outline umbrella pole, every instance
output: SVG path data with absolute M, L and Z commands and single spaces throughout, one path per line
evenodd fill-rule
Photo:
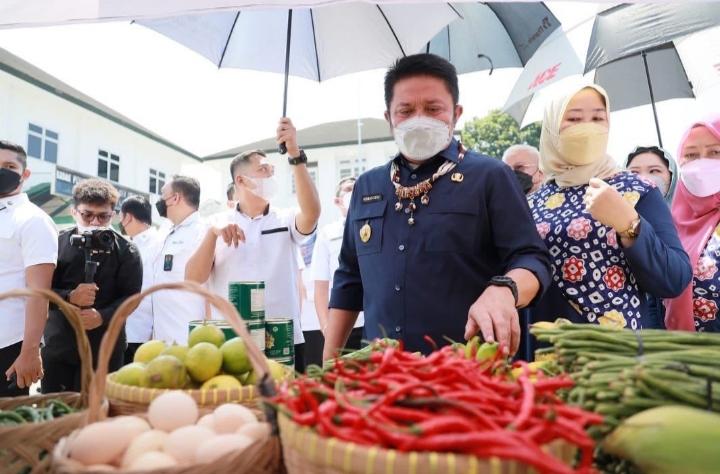
M 283 106 L 282 118 L 287 116 L 287 103 L 288 91 L 289 71 L 290 53 L 291 41 L 292 19 L 293 10 L 289 8 L 288 13 L 287 37 L 286 42 L 285 68 L 284 83 Z M 278 148 L 279 154 L 284 154 L 288 151 L 285 143 L 281 143 Z
M 652 108 L 654 117 L 656 130 L 659 145 L 662 149 L 663 145 L 659 124 L 656 106 L 649 70 L 647 59 L 647 55 L 644 50 L 641 54 L 643 60 L 646 76 L 650 98 Z

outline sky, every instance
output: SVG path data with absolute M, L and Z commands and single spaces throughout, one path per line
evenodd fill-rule
M 22 29 L 0 30 L 0 47 L 4 48 L 171 141 L 199 155 L 206 155 L 272 136 L 282 109 L 282 76 L 277 74 L 217 68 L 204 58 L 154 31 L 126 22 L 101 23 Z M 288 113 L 299 129 L 325 122 L 366 117 L 383 118 L 383 70 L 376 70 L 336 78 L 321 83 L 290 77 Z M 458 125 L 475 116 L 484 116 L 490 109 L 502 107 L 520 73 L 519 69 L 497 70 L 490 76 L 485 72 L 464 75 L 460 77 L 461 100 L 466 112 Z M 613 114 L 610 149 L 613 155 L 623 155 L 636 144 L 656 143 L 650 107 Z M 682 132 L 694 117 L 710 111 L 707 101 L 675 101 L 660 104 L 658 108 L 666 144 L 673 152 Z M 598 11 L 598 4 L 554 1 L 547 3 L 566 28 L 587 19 Z M 719 103 L 720 94 L 715 91 L 714 102 Z

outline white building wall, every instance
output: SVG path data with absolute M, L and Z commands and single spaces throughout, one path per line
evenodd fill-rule
M 102 149 L 120 156 L 119 185 L 145 193 L 149 192 L 149 172 L 151 168 L 164 172 L 168 178 L 174 174 L 180 173 L 184 165 L 200 163 L 184 154 L 82 107 L 74 104 L 38 87 L 4 72 L 0 72 L 0 137 L 27 147 L 29 122 L 59 134 L 57 166 L 93 176 L 97 175 L 98 150 Z M 54 165 L 31 159 L 29 163 L 34 176 L 29 182 L 29 186 L 48 180 L 49 175 L 54 175 Z

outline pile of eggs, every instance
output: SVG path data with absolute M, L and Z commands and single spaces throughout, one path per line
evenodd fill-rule
M 194 399 L 182 391 L 171 391 L 157 397 L 149 406 L 146 418 L 135 416 L 120 416 L 91 424 L 81 429 L 69 442 L 69 458 L 85 466 L 87 470 L 100 471 L 131 470 L 138 471 L 185 466 L 212 462 L 230 453 L 239 453 L 254 443 L 268 439 L 272 431 L 269 424 L 259 421 L 251 409 L 235 404 L 223 404 L 212 412 L 199 418 L 199 409 Z

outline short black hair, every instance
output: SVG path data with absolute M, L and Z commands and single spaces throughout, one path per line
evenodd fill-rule
M 626 166 L 630 166 L 631 162 L 640 154 L 651 153 L 655 155 L 662 160 L 665 164 L 666 168 L 670 169 L 670 163 L 663 150 L 656 146 L 638 146 L 628 155 L 627 162 Z
M 15 152 L 18 160 L 21 164 L 23 171 L 27 168 L 27 155 L 25 149 L 21 146 L 11 142 L 3 140 L 0 140 L 0 150 L 7 150 Z
M 259 149 L 254 149 L 243 152 L 235 156 L 232 161 L 230 165 L 230 171 L 231 177 L 234 183 L 236 175 L 237 168 L 249 164 L 250 158 L 254 155 L 258 155 L 262 157 L 266 157 L 266 153 Z
M 429 76 L 437 78 L 445 82 L 447 88 L 453 99 L 453 105 L 457 105 L 459 101 L 459 92 L 458 77 L 456 69 L 450 62 L 439 56 L 428 53 L 422 53 L 404 57 L 396 61 L 394 65 L 388 70 L 385 76 L 385 97 L 386 109 L 390 110 L 390 104 L 393 98 L 395 85 L 398 81 L 412 77 L 421 76 Z
M 227 200 L 230 201 L 234 201 L 235 197 L 235 190 L 234 183 L 231 182 L 228 186 L 226 193 Z
M 152 224 L 152 207 L 148 199 L 141 195 L 133 195 L 124 200 L 121 205 L 121 213 L 131 215 L 135 218 L 144 223 L 150 225 Z
M 193 207 L 199 209 L 201 188 L 199 183 L 195 178 L 179 175 L 175 175 L 172 179 L 170 186 L 173 191 L 182 195 L 185 200 Z
M 97 178 L 90 178 L 78 182 L 73 188 L 73 200 L 75 208 L 81 204 L 88 204 L 102 206 L 109 204 L 114 210 L 119 198 L 119 194 L 116 188 L 108 181 Z

